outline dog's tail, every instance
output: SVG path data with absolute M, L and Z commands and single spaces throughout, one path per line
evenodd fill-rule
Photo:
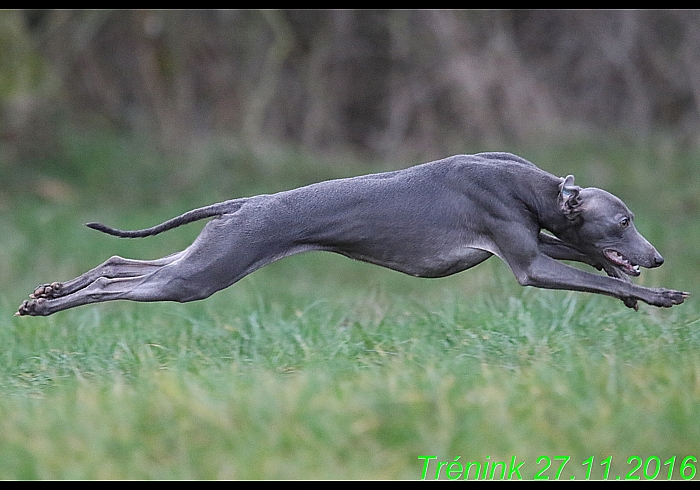
M 100 223 L 87 223 L 86 226 L 110 235 L 125 238 L 136 238 L 152 236 L 177 227 L 196 221 L 207 218 L 235 212 L 242 207 L 244 203 L 249 199 L 242 198 L 227 201 L 196 209 L 190 211 L 155 226 L 145 229 L 129 231 L 120 230 L 112 228 Z

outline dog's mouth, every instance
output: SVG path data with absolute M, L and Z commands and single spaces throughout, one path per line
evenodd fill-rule
M 616 265 L 620 267 L 622 271 L 631 276 L 640 276 L 640 266 L 632 262 L 626 257 L 619 252 L 613 249 L 605 249 L 603 252 L 606 258 Z

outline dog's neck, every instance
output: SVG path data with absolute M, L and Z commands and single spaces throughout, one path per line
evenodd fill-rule
M 562 180 L 550 174 L 546 175 L 546 185 L 531 185 L 527 190 L 529 203 L 536 214 L 537 221 L 540 227 L 549 231 L 561 239 L 565 239 L 566 231 L 570 231 L 572 227 L 572 223 L 570 219 L 565 216 L 560 207 L 559 202 L 559 186 Z M 546 189 L 545 193 L 542 189 Z

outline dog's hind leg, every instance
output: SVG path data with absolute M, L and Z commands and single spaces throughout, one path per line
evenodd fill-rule
M 43 316 L 74 307 L 92 303 L 109 301 L 119 299 L 138 301 L 155 301 L 178 300 L 167 287 L 167 283 L 159 280 L 157 274 L 163 269 L 157 269 L 143 275 L 127 277 L 111 277 L 100 276 L 88 285 L 70 294 L 66 294 L 58 297 L 38 297 L 23 302 L 18 311 L 19 315 Z
M 300 246 L 294 242 L 294 229 L 275 233 L 276 225 L 271 226 L 263 220 L 249 220 L 233 215 L 211 220 L 192 245 L 182 252 L 155 261 L 139 261 L 113 257 L 100 266 L 57 288 L 57 292 L 41 290 L 28 301 L 23 302 L 18 311 L 18 315 L 47 315 L 77 306 L 120 299 L 143 302 L 164 301 L 186 302 L 205 298 L 216 292 L 229 286 L 248 274 L 273 261 L 314 247 Z
M 43 298 L 57 298 L 71 294 L 91 284 L 99 278 L 122 278 L 140 276 L 153 271 L 178 259 L 183 252 L 179 252 L 162 258 L 154 260 L 139 260 L 127 259 L 117 256 L 110 257 L 107 261 L 76 278 L 65 282 L 55 282 L 38 286 L 30 296 L 32 299 Z
M 114 270 L 112 265 L 101 266 L 68 283 L 74 291 L 66 294 L 65 289 L 59 288 L 61 295 L 40 295 L 22 303 L 18 311 L 19 315 L 43 316 L 74 307 L 88 304 L 116 300 L 128 300 L 142 302 L 169 301 L 186 302 L 205 298 L 217 291 L 227 287 L 242 277 L 273 260 L 265 257 L 250 264 L 245 261 L 239 262 L 238 267 L 232 268 L 231 264 L 222 260 L 225 256 L 220 255 L 212 260 L 209 256 L 201 254 L 199 250 L 190 248 L 180 253 L 168 263 L 158 264 L 154 261 L 126 261 Z M 92 279 L 87 285 L 76 289 L 78 283 L 82 284 Z M 109 259 L 115 262 L 120 260 Z

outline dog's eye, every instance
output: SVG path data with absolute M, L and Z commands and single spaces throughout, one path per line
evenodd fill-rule
M 623 217 L 620 221 L 620 226 L 622 226 L 624 228 L 628 227 L 630 223 L 630 219 L 627 217 Z

